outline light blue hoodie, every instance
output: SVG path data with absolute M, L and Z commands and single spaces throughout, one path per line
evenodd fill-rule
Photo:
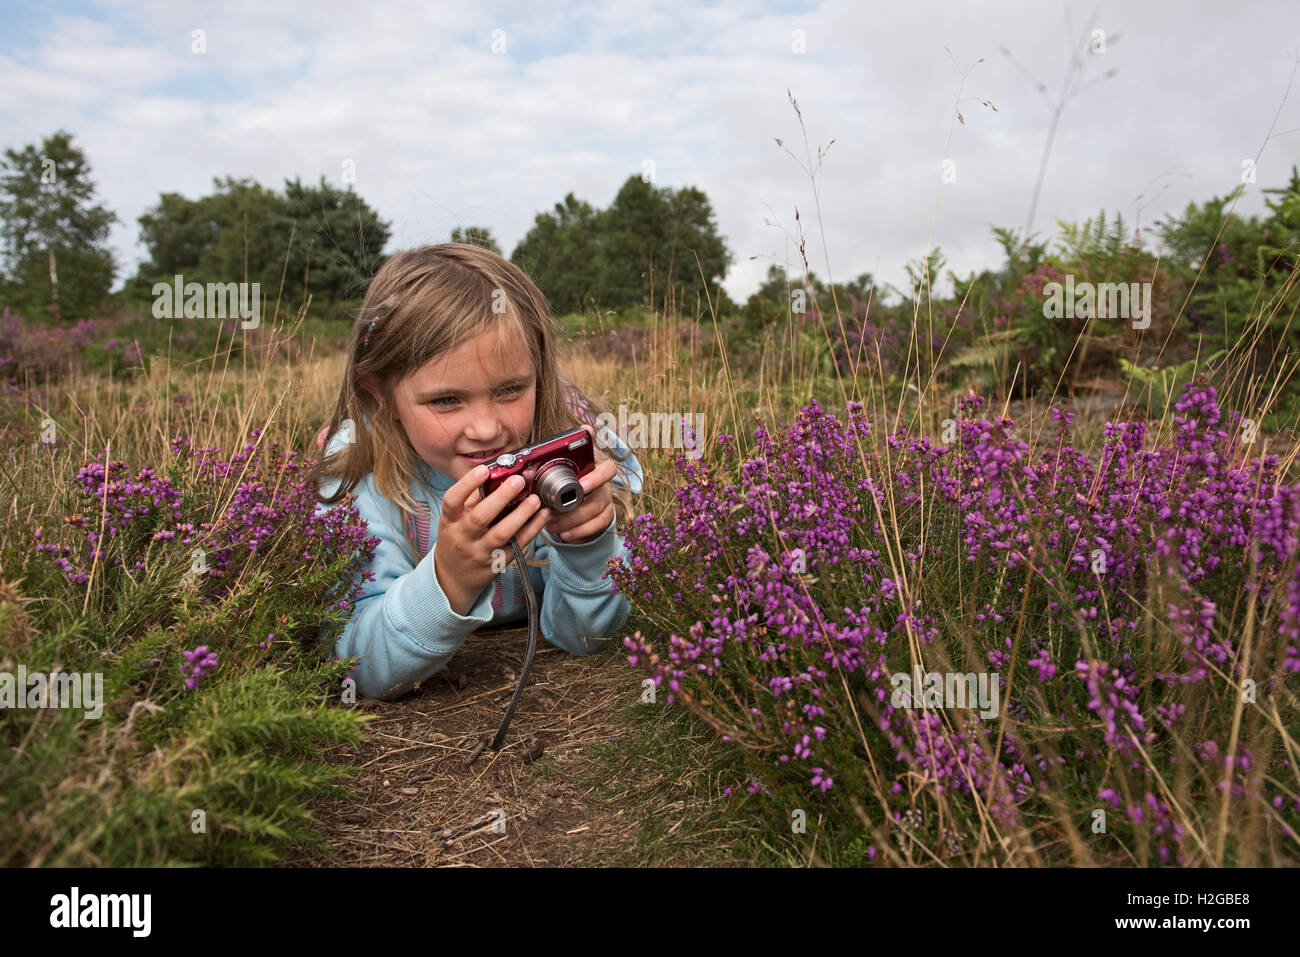
M 434 551 L 443 495 L 456 481 L 420 461 L 421 481 L 411 491 L 422 511 L 410 527 L 421 555 L 413 565 L 396 503 L 379 495 L 370 472 L 355 487 L 357 509 L 369 528 L 370 535 L 381 539 L 368 566 L 375 580 L 364 583 L 335 651 L 340 658 L 361 657 L 354 674 L 358 693 L 386 701 L 399 696 L 442 669 L 475 630 L 487 624 L 528 623 L 521 576 L 513 561 L 477 598 L 465 616 L 452 610 L 434 572 Z M 549 565 L 528 567 L 533 588 L 540 593 L 540 631 L 554 645 L 577 655 L 597 651 L 625 625 L 631 609 L 627 597 L 615 593 L 606 573 L 609 558 L 626 555 L 625 544 L 612 523 L 600 537 L 583 545 L 551 541 L 544 531 L 523 549 L 528 560 L 547 561 Z M 642 490 L 642 466 L 612 431 L 605 432 L 613 453 L 626 452 L 632 493 Z M 352 421 L 346 419 L 325 453 L 329 455 L 353 440 Z M 339 478 L 322 482 L 322 494 L 329 496 L 340 486 Z M 623 485 L 622 472 L 610 481 Z

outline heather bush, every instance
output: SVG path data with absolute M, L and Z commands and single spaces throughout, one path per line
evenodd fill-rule
M 28 321 L 6 307 L 0 317 L 0 397 L 40 400 L 42 387 L 65 380 L 69 374 L 96 374 L 126 381 L 145 371 L 147 357 L 161 355 L 176 360 L 240 360 L 247 351 L 262 360 L 297 361 L 309 353 L 313 344 L 305 337 L 270 328 L 270 318 L 262 327 L 243 329 L 237 320 L 209 320 L 188 316 L 160 320 L 147 313 L 116 312 L 99 318 L 59 324 L 45 321 Z M 296 330 L 307 326 L 322 341 L 336 345 L 346 336 L 334 325 L 299 314 L 295 322 Z
M 16 497 L 0 529 L 0 671 L 103 673 L 103 717 L 87 720 L 79 709 L 9 709 L 2 728 L 7 757 L 0 767 L 0 862 L 10 865 L 246 864 L 273 860 L 294 842 L 316 843 L 304 797 L 341 794 L 335 783 L 349 772 L 322 760 L 321 746 L 358 739 L 362 717 L 351 709 L 326 706 L 348 666 L 332 659 L 333 642 L 356 592 L 347 589 L 374 546 L 351 502 L 319 515 L 303 463 L 253 429 L 249 443 L 230 456 L 176 437 L 162 463 L 132 468 L 105 453 L 77 468 L 64 448 L 14 447 L 5 466 Z
M 919 364 L 930 365 L 952 339 L 964 343 L 970 339 L 971 317 L 969 312 L 962 314 L 957 304 L 936 305 L 931 315 L 917 317 L 909 304 L 889 306 L 869 305 L 867 300 L 850 295 L 847 309 L 840 317 L 828 316 L 826 322 L 832 344 L 835 368 L 847 379 L 883 382 L 891 392 L 902 386 L 909 371 L 914 373 Z M 817 320 L 820 314 L 815 310 L 812 317 Z
M 944 444 L 902 430 L 878 436 L 857 403 L 849 403 L 842 423 L 814 401 L 782 434 L 756 428 L 752 450 L 723 434 L 716 466 L 677 456 L 676 508 L 662 520 L 643 514 L 629 535 L 631 563 L 612 568 L 615 583 L 654 626 L 625 639 L 630 662 L 742 753 L 751 776 L 730 798 L 755 803 L 784 831 L 801 810 L 808 826 L 800 846 L 832 862 L 1237 865 L 1295 862 L 1300 811 L 1294 754 L 1296 673 L 1300 668 L 1300 485 L 1288 483 L 1277 455 L 1254 457 L 1225 420 L 1214 389 L 1199 381 L 1186 387 L 1167 426 L 1149 434 L 1144 422 L 1110 423 L 1101 452 L 1091 457 L 1071 445 L 1071 414 L 1054 410 L 1056 439 L 1031 452 L 1006 419 L 975 418 L 982 399 L 969 398 Z M 932 673 L 997 674 L 1001 699 L 992 707 L 941 707 L 918 689 L 914 708 L 895 676 Z
M 84 368 L 82 353 L 97 337 L 100 325 L 94 320 L 82 319 L 73 324 L 55 325 L 25 322 L 19 315 L 6 307 L 0 315 L 0 386 L 7 391 L 16 391 L 26 383 L 39 384 L 67 370 Z

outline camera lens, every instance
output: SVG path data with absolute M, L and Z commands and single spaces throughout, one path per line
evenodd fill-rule
M 578 507 L 583 500 L 583 490 L 581 484 L 573 470 L 566 466 L 554 466 L 541 475 L 536 483 L 535 490 L 544 506 L 555 512 L 566 513 Z

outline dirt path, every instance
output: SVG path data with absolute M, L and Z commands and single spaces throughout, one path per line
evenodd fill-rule
M 619 696 L 638 693 L 638 676 L 619 659 L 617 650 L 584 657 L 570 655 L 541 640 L 529 679 L 500 752 L 485 750 L 471 766 L 464 763 L 483 737 L 494 737 L 518 676 L 527 642 L 526 628 L 476 632 L 444 671 L 398 702 L 361 699 L 356 706 L 376 716 L 360 748 L 336 748 L 335 759 L 360 769 L 348 786 L 357 802 L 315 802 L 310 806 L 322 825 L 318 828 L 337 860 L 299 848 L 285 859 L 283 866 L 553 866 L 593 864 L 630 853 L 638 837 L 632 810 L 594 815 L 583 802 L 587 793 L 567 780 L 589 763 L 583 747 L 621 734 L 612 708 Z

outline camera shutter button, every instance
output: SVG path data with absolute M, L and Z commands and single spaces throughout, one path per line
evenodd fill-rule
M 514 465 L 517 459 L 516 455 L 512 453 L 503 453 L 497 457 L 496 462 L 497 465 L 508 468 Z

